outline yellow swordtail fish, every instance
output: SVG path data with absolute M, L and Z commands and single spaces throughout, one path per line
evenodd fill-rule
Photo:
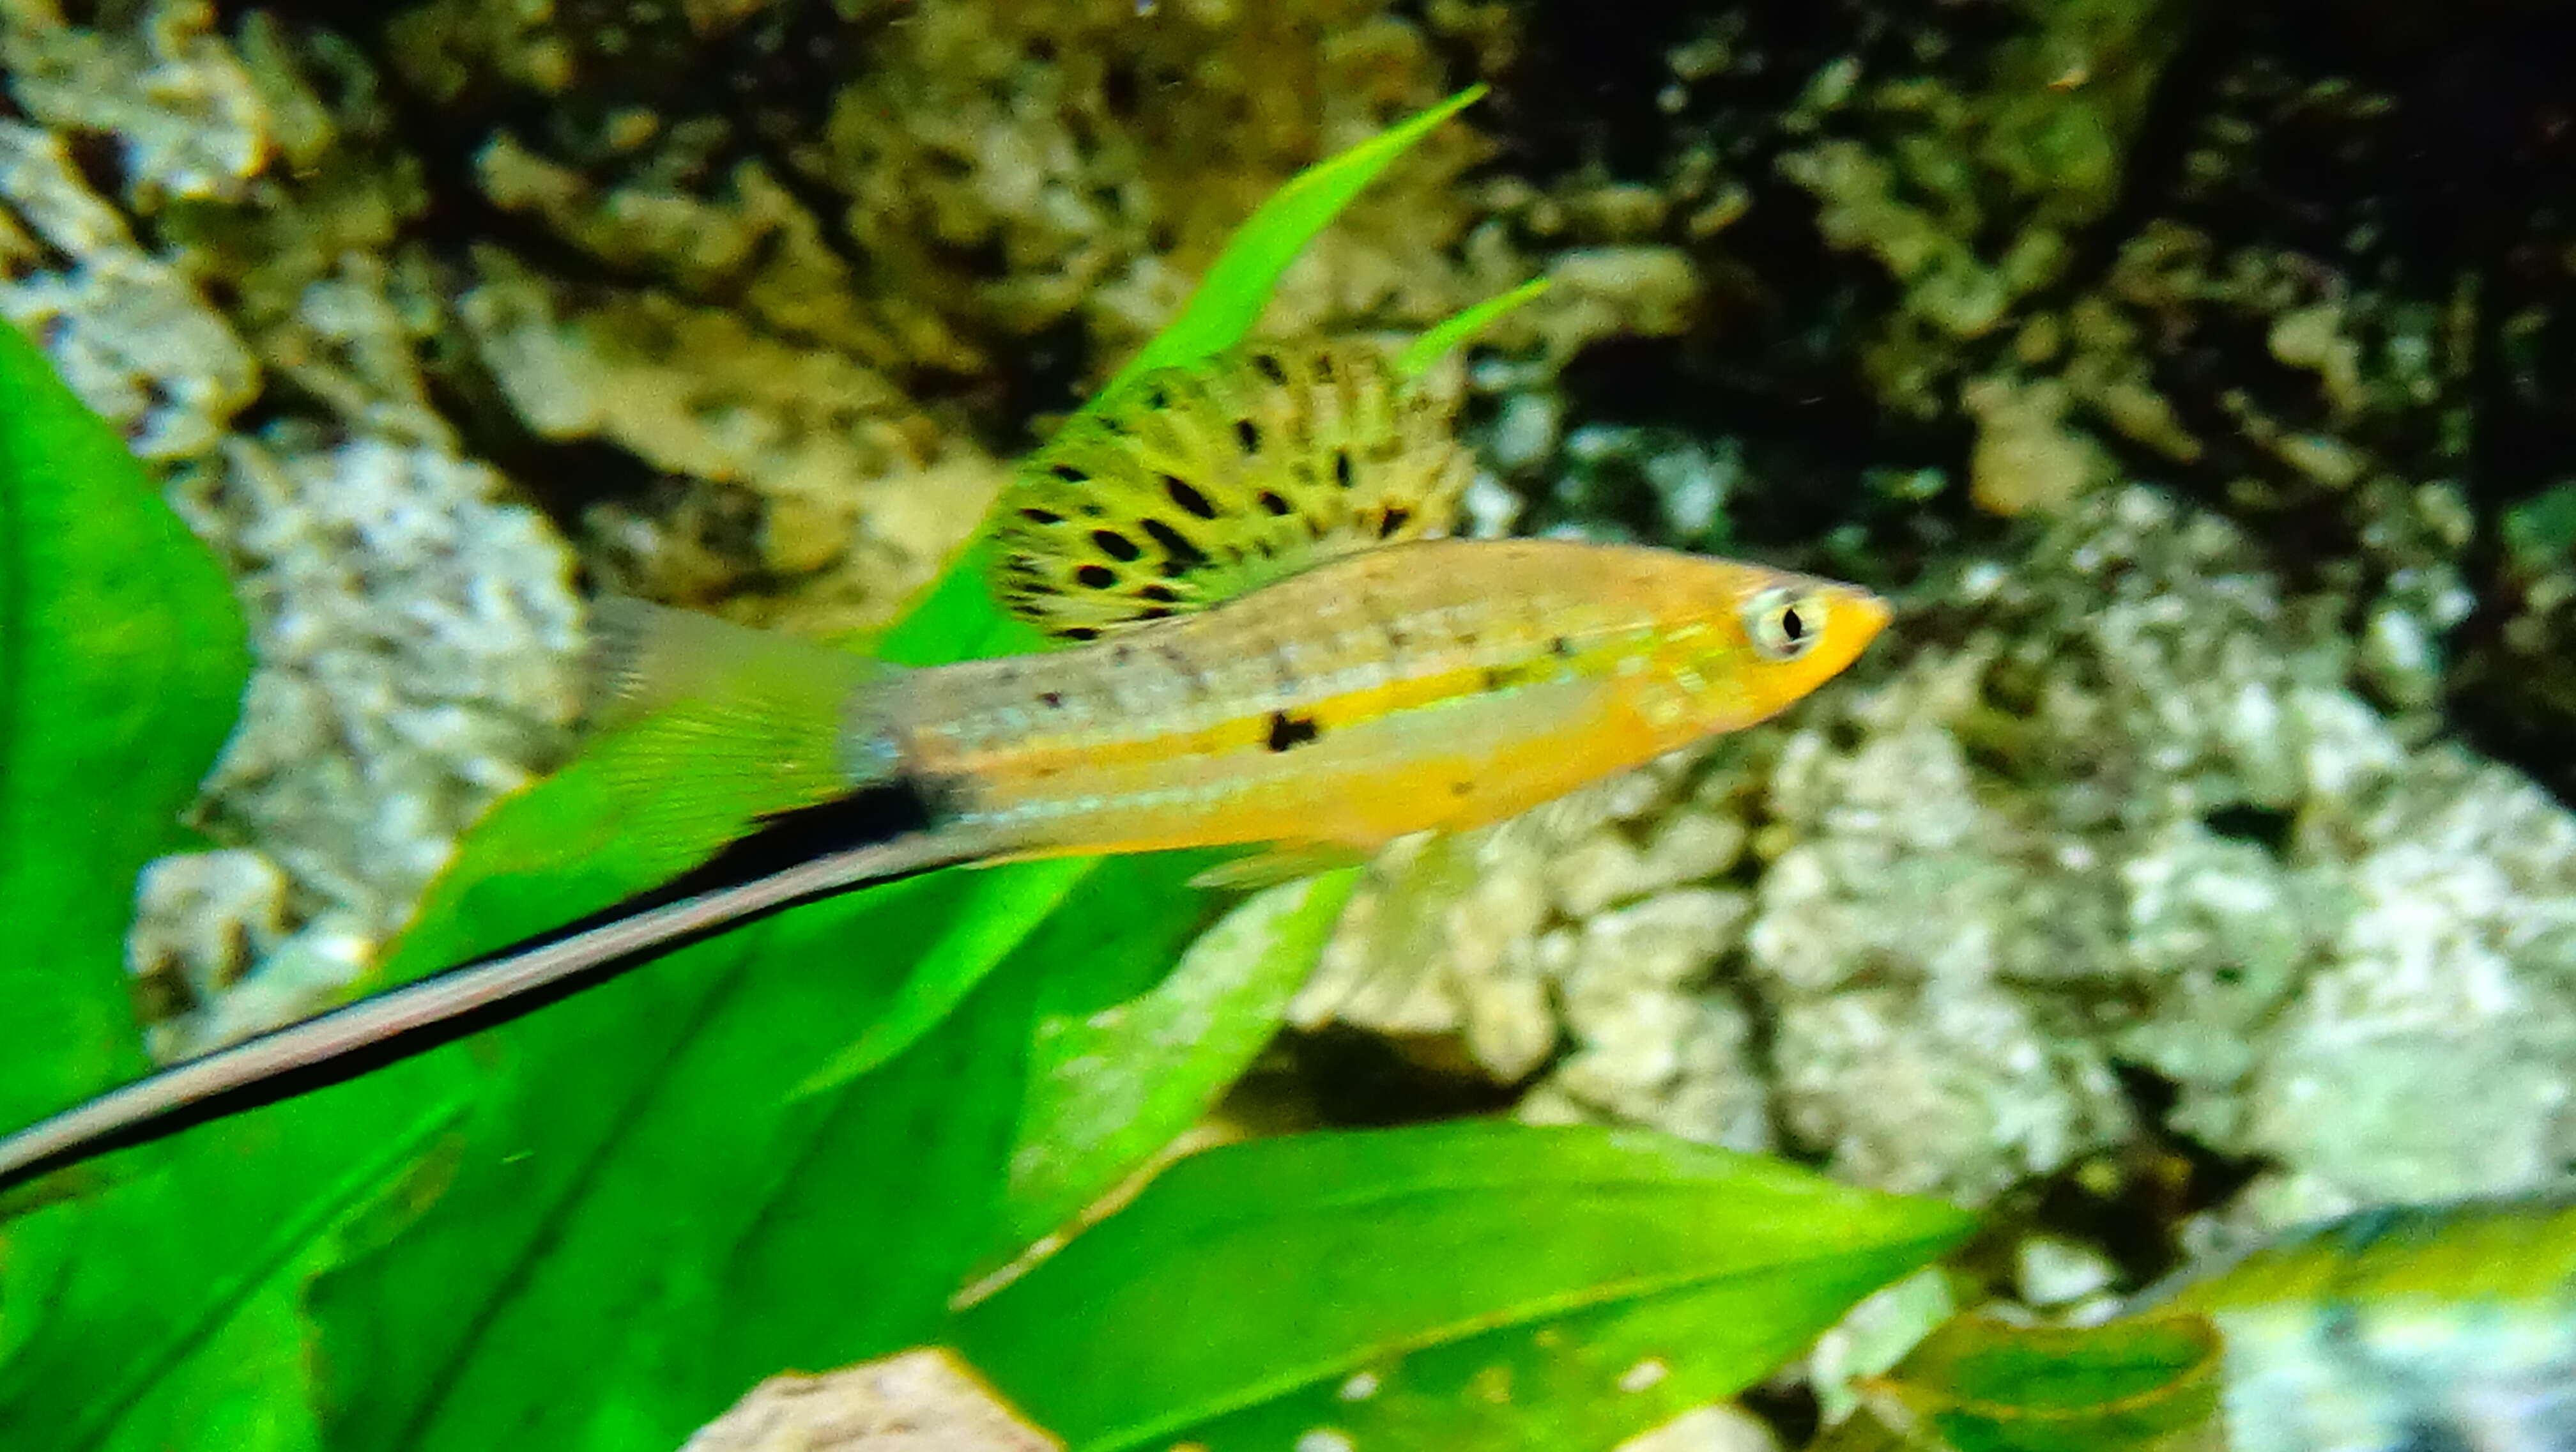
M 1858 586 L 1669 550 L 1560 541 L 1440 539 L 1470 472 L 1436 387 L 1405 383 L 1367 347 L 1267 345 L 1150 373 L 1072 423 L 1022 467 L 998 508 L 997 589 L 1005 604 L 1070 648 L 917 669 L 884 665 L 817 643 L 632 601 L 607 601 L 594 620 L 597 715 L 655 744 L 624 763 L 664 782 L 684 780 L 741 822 L 723 851 L 670 884 L 559 930 L 156 1073 L 0 1140 L 0 1186 L 351 1076 L 510 1018 L 702 938 L 804 901 L 948 865 L 1229 845 L 1368 851 L 1406 833 L 1489 824 L 1672 750 L 1770 718 L 1848 666 L 1889 619 L 1886 604 Z

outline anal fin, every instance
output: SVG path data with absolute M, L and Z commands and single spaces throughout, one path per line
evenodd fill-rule
M 1340 843 L 1273 848 L 1214 866 L 1191 877 L 1189 885 L 1202 889 L 1252 891 L 1346 867 L 1365 865 L 1372 854 Z

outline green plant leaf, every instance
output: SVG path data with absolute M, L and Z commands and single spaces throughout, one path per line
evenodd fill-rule
M 947 1016 L 1044 918 L 1054 913 L 1093 865 L 1084 859 L 1055 859 L 1027 864 L 1017 869 L 979 874 L 946 926 L 915 961 L 891 1000 L 869 1018 L 857 1038 L 804 1080 L 795 1091 L 799 1097 L 838 1089 L 900 1054 Z
M 1359 1445 L 1597 1447 L 1764 1376 L 1867 1293 L 1915 1268 L 1965 1236 L 1970 1218 L 1948 1206 L 1854 1191 L 1786 1166 L 1635 1132 L 1468 1123 L 1398 1131 L 1303 1136 L 1225 1147 L 1179 1162 L 1124 1209 L 959 1318 L 957 1344 L 1014 1403 L 1081 1452 L 1194 1443 L 1217 1452 L 1291 1445 L 1307 1431 L 1332 1429 Z
M 1164 981 L 1140 996 L 1093 1012 L 1049 1013 L 1038 1024 L 1035 1058 L 1011 1167 L 1007 1230 L 1017 1244 L 1032 1242 L 1070 1220 L 1201 1117 L 1274 1035 L 1290 1000 L 1311 972 L 1359 878 L 1359 869 L 1344 869 L 1268 889 L 1248 899 L 1193 942 Z
M 672 1441 L 777 1367 L 834 1364 L 898 1349 L 931 1334 L 965 1271 L 995 1243 L 1041 987 L 1067 981 L 1140 987 L 1162 969 L 1197 907 L 1183 887 L 1188 860 L 1027 864 L 940 874 L 803 908 L 697 948 L 478 1042 L 495 1084 L 471 1129 L 473 1148 L 426 1214 L 315 1288 L 326 1365 L 347 1369 L 333 1384 L 334 1447 L 481 1447 L 538 1438 L 560 1448 Z M 393 977 L 435 966 L 599 904 L 652 879 L 622 855 L 612 809 L 575 769 L 504 806 L 434 896 Z M 920 664 L 1030 646 L 1035 634 L 998 614 L 983 591 L 980 547 L 951 569 L 881 645 L 888 657 Z M 1192 300 L 1163 359 L 1225 347 L 1241 335 L 1241 289 L 1267 286 L 1357 183 L 1257 219 L 1266 271 L 1238 261 Z M 852 1033 L 901 1017 L 859 1062 L 865 1073 L 820 1092 L 798 1093 Z M 945 941 L 956 949 L 903 996 L 901 972 Z M 569 842 L 588 848 L 581 871 L 546 865 Z
M 1489 88 L 1479 83 L 1461 91 L 1370 139 L 1303 171 L 1265 201 L 1237 231 L 1209 269 L 1185 308 L 1099 391 L 1095 404 L 1146 371 L 1211 355 L 1239 343 L 1261 316 L 1278 279 L 1311 239 L 1392 163 L 1438 126 L 1484 96 Z
M 35 1039 L 0 1059 L 0 1123 L 23 1124 L 143 1066 L 122 951 L 139 869 L 184 841 L 178 821 L 236 717 L 247 666 L 244 626 L 216 561 L 184 528 L 113 430 L 85 409 L 21 332 L 0 321 L 0 903 L 0 1021 Z
M 706 944 L 492 1035 L 484 1050 L 495 1069 L 462 1158 L 427 1210 L 315 1286 L 335 1448 L 622 1447 L 676 1442 L 761 1377 L 786 1365 L 829 1365 L 881 1354 L 932 1336 L 963 1273 L 990 1243 L 1020 1105 L 1038 988 L 1050 975 L 1120 965 L 1128 934 L 1088 940 L 1084 914 L 1056 913 L 912 1050 L 839 1091 L 797 1097 L 797 1083 L 898 988 L 900 967 L 952 924 L 977 875 L 964 870 L 810 906 Z M 1174 864 L 1141 859 L 1102 864 L 1085 891 L 1086 909 L 1160 939 L 1145 911 L 1170 891 Z
M 2026 1327 L 1977 1316 L 1956 1318 L 1939 1329 L 1892 1371 L 1864 1383 L 1864 1394 L 1882 1422 L 1898 1427 L 1923 1427 L 1956 1452 L 2160 1452 L 2187 1447 L 2218 1449 L 2222 1348 L 2217 1328 L 2198 1315 L 2173 1314 L 2128 1318 L 2093 1327 Z
M 1508 313 L 1546 293 L 1553 285 L 1549 279 L 1539 278 L 1471 306 L 1429 328 L 1402 351 L 1397 358 L 1397 371 L 1406 378 L 1415 378 L 1427 371 L 1448 353 L 1461 346 Z
M 21 1124 L 145 1067 L 123 961 L 136 875 L 145 862 L 186 840 L 177 822 L 234 719 L 248 667 L 243 625 L 219 566 L 182 526 L 114 431 L 84 408 L 19 331 L 0 323 L 0 901 L 0 1017 L 19 1037 L 0 1058 L 0 1123 Z M 147 1196 L 108 1214 L 88 1203 L 56 1204 L 0 1225 L 0 1445 L 15 1447 L 163 1446 L 165 1428 L 201 1415 L 246 1450 L 299 1445 L 300 1335 L 279 1336 L 275 1302 L 246 1299 L 237 1283 L 189 1284 L 186 1227 L 230 1214 Z M 231 1335 L 207 1339 L 201 1329 L 227 1315 Z
M 5 1431 L 36 1428 L 66 1447 L 243 1448 L 240 1423 L 196 1416 L 223 1394 L 223 1354 L 247 1368 L 278 1361 L 243 1345 L 345 1248 L 345 1267 L 313 1291 L 319 1338 L 292 1360 L 324 1369 L 333 1447 L 669 1446 L 763 1374 L 889 1351 L 933 1333 L 964 1271 L 992 1253 L 1039 998 L 1068 976 L 1133 994 L 1162 971 L 1199 910 L 1185 859 L 1086 864 L 1077 908 L 1049 915 L 927 1035 L 844 1090 L 793 1101 L 793 1087 L 887 1004 L 907 960 L 952 926 L 964 876 L 942 873 L 807 907 L 690 950 L 548 1012 L 413 1062 L 125 1157 L 83 1214 L 116 1225 L 116 1254 L 80 1254 L 51 1212 L 14 1227 L 0 1271 L 0 1446 L 46 1445 Z M 576 767 L 506 802 L 467 841 L 380 978 L 392 983 L 616 900 L 668 874 L 670 845 L 634 842 L 601 775 Z M 1035 636 L 991 607 L 972 551 L 883 643 L 891 658 L 919 662 L 1030 648 Z M 1308 199 L 1259 223 L 1268 261 L 1232 264 L 1183 314 L 1191 350 L 1225 347 L 1247 326 L 1217 315 L 1268 282 L 1331 213 Z M 311 1419 L 287 1398 L 268 1424 L 276 1448 L 305 1446 Z M 108 1065 L 62 1093 L 29 1094 L 45 1110 L 122 1070 Z M 124 986 L 111 962 L 85 991 Z
M 1083 406 L 1087 411 L 1144 372 L 1213 355 L 1240 343 L 1262 314 L 1281 275 L 1313 239 L 1393 162 L 1447 120 L 1486 95 L 1488 86 L 1469 87 L 1358 145 L 1305 169 L 1264 202 L 1235 232 L 1181 310 Z M 985 583 L 989 574 L 988 540 L 982 534 L 923 595 L 915 610 L 880 642 L 887 659 L 914 663 L 1048 649 L 1054 641 L 998 610 Z M 1546 288 L 1542 281 L 1473 307 L 1433 329 L 1405 355 L 1425 367 L 1442 351 Z

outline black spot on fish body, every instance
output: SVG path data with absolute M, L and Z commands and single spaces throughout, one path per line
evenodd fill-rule
M 1334 450 L 1334 475 L 1337 485 L 1344 489 L 1353 488 L 1355 480 L 1354 469 L 1349 451 L 1345 448 Z
M 1259 352 L 1252 356 L 1253 367 L 1268 381 L 1274 385 L 1285 386 L 1289 381 L 1288 375 L 1278 355 L 1267 352 Z
M 1284 712 L 1273 712 L 1269 719 L 1266 746 L 1269 751 L 1279 753 L 1316 740 L 1320 734 L 1320 727 L 1313 717 L 1289 714 Z
M 1168 577 L 1187 573 L 1208 564 L 1208 557 L 1204 550 L 1163 521 L 1149 518 L 1140 521 L 1140 526 L 1165 552 L 1166 558 L 1161 572 Z
M 1091 476 L 1078 467 L 1067 463 L 1058 463 L 1051 466 L 1050 472 L 1058 479 L 1071 484 L 1080 484 L 1088 482 Z
M 1292 512 L 1292 507 L 1287 500 L 1274 491 L 1264 490 L 1257 496 L 1257 501 L 1263 510 L 1274 517 L 1283 517 Z
M 1061 633 L 1063 638 L 1078 642 L 1090 642 L 1098 639 L 1100 632 L 1097 628 L 1086 626 L 1071 626 L 1063 629 Z
M 1137 592 L 1140 598 L 1162 604 L 1177 604 L 1178 597 L 1171 587 L 1158 583 L 1145 585 Z
M 1162 483 L 1168 497 L 1186 512 L 1202 520 L 1215 520 L 1218 516 L 1217 508 L 1200 491 L 1176 476 L 1167 474 L 1162 477 Z
M 1077 568 L 1075 574 L 1076 582 L 1089 589 L 1106 589 L 1115 585 L 1117 578 L 1116 573 L 1107 566 L 1096 564 L 1086 564 Z
M 1141 557 L 1142 550 L 1136 543 L 1115 530 L 1099 529 L 1092 532 L 1090 538 L 1104 553 L 1121 562 L 1132 562 Z M 1149 533 L 1152 527 L 1149 521 L 1148 527 Z
M 1333 383 L 1336 377 L 1336 367 L 1330 352 L 1318 352 L 1314 359 L 1314 368 L 1317 379 L 1325 383 Z
M 1257 454 L 1261 447 L 1261 433 L 1256 423 L 1252 419 L 1240 418 L 1235 421 L 1234 428 L 1239 445 L 1245 454 Z
M 1063 516 L 1052 511 L 1032 506 L 1023 508 L 1018 512 L 1024 518 L 1041 525 L 1054 525 L 1062 522 Z
M 1049 690 L 1039 694 L 1038 699 L 1042 705 L 1050 709 L 1063 709 L 1066 699 L 1061 691 Z
M 1383 512 L 1378 531 L 1380 539 L 1389 539 L 1405 527 L 1411 517 L 1411 511 L 1400 506 L 1390 506 Z

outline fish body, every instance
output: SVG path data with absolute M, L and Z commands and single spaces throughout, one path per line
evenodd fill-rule
M 1437 541 L 1397 545 L 1335 561 L 1183 620 L 1052 655 L 965 663 L 911 672 L 882 711 L 892 758 L 997 855 L 1025 857 L 1261 843 L 1372 849 L 1408 832 L 1481 826 L 1710 735 L 1739 729 L 1776 713 L 1846 667 L 1886 620 L 1885 605 L 1857 588 L 1751 565 L 1660 550 L 1543 540 Z M 1796 641 L 1769 640 L 1783 618 L 1795 621 Z
M 0 1190 L 100 1153 L 346 1078 L 513 1017 L 710 935 L 829 893 L 956 864 L 1232 845 L 1362 852 L 1411 832 L 1488 824 L 1669 751 L 1773 716 L 1849 665 L 1889 618 L 1885 604 L 1857 586 L 1643 546 L 1441 539 L 1471 470 L 1448 430 L 1448 404 L 1362 348 L 1265 345 L 1151 372 L 1079 417 L 1023 467 L 998 507 L 997 593 L 1011 610 L 1071 649 L 904 670 L 818 644 L 626 600 L 594 615 L 594 770 L 619 789 L 628 831 L 689 869 L 659 888 L 566 927 L 152 1075 L 0 1140 Z

